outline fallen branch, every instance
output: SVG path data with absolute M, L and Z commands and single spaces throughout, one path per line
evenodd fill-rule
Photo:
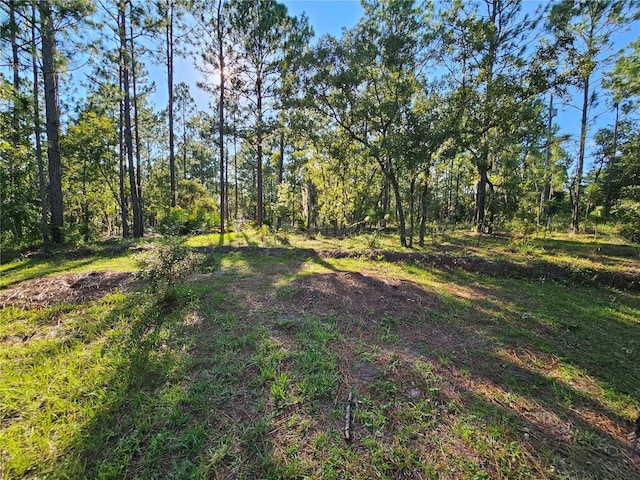
M 352 412 L 353 392 L 350 392 L 348 398 L 346 408 L 345 422 L 344 431 L 344 436 L 346 441 L 350 443 L 353 439 L 352 428 L 351 429 Z

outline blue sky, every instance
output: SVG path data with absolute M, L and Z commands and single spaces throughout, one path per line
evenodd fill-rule
M 308 17 L 317 37 L 327 34 L 331 34 L 335 36 L 339 36 L 343 27 L 349 28 L 355 25 L 363 13 L 363 10 L 358 0 L 288 0 L 283 2 L 287 7 L 291 15 L 299 16 L 304 12 Z

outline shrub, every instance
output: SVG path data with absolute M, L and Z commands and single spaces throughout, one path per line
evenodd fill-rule
M 194 252 L 183 244 L 183 242 L 175 238 L 171 238 L 162 243 L 155 243 L 145 252 L 138 257 L 140 264 L 139 278 L 147 282 L 148 289 L 153 293 L 158 294 L 163 298 L 170 298 L 175 296 L 175 286 L 188 275 L 194 272 L 203 263 L 203 255 Z
M 200 208 L 188 211 L 179 207 L 170 209 L 169 213 L 160 220 L 159 229 L 160 233 L 168 235 L 185 235 L 190 234 L 203 233 L 211 230 L 218 221 L 217 216 Z
M 623 199 L 618 204 L 615 213 L 621 223 L 620 234 L 628 241 L 634 243 L 640 243 L 640 202 L 628 199 Z

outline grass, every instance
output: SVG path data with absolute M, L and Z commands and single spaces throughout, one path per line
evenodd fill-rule
M 37 278 L 50 275 L 65 273 L 107 270 L 126 271 L 136 271 L 138 266 L 131 256 L 108 254 L 107 255 L 85 256 L 78 258 L 66 258 L 60 255 L 50 259 L 38 258 L 16 258 L 0 265 L 0 288 L 5 288 L 33 278 Z
M 7 307 L 0 310 L 0 468 L 1 478 L 272 478 L 534 478 L 565 479 L 638 478 L 640 459 L 625 439 L 640 408 L 640 377 L 636 369 L 640 342 L 640 298 L 636 293 L 531 279 L 504 278 L 416 264 L 356 258 L 323 258 L 306 248 L 334 248 L 287 235 L 287 245 L 258 231 L 255 235 L 228 235 L 222 243 L 252 247 L 228 253 L 209 251 L 202 277 L 178 286 L 174 300 L 162 302 L 138 290 L 115 292 L 95 301 L 33 309 Z M 638 258 L 618 244 L 602 244 L 595 254 L 591 243 L 564 239 L 542 239 L 535 247 L 513 248 L 511 239 L 482 239 L 478 248 L 472 235 L 441 236 L 440 251 L 522 261 L 540 256 L 559 262 L 583 261 L 620 270 L 637 268 Z M 24 260 L 1 266 L 4 289 L 27 279 L 74 270 L 133 269 L 136 264 L 125 254 L 62 260 Z M 352 444 L 342 437 L 348 392 L 354 392 Z M 218 246 L 215 236 L 190 239 L 193 247 Z M 367 248 L 354 240 L 351 248 Z

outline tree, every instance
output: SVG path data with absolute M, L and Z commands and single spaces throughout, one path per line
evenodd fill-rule
M 206 66 L 212 67 L 217 76 L 217 84 L 205 82 L 204 87 L 211 91 L 217 89 L 218 97 L 217 101 L 218 109 L 218 136 L 219 158 L 220 200 L 220 234 L 225 233 L 225 207 L 226 203 L 225 154 L 225 91 L 227 79 L 227 70 L 230 66 L 229 29 L 227 25 L 227 12 L 231 6 L 222 0 L 212 1 L 206 0 L 200 6 L 200 22 L 204 25 L 203 32 L 206 37 L 202 42 L 206 45 L 200 57 Z
M 542 63 L 547 56 L 541 54 L 542 49 L 535 44 L 534 32 L 542 12 L 537 12 L 532 18 L 521 13 L 521 2 L 516 0 L 485 0 L 471 3 L 453 1 L 442 14 L 444 24 L 442 61 L 450 73 L 446 76 L 448 83 L 455 86 L 451 98 L 456 107 L 459 120 L 457 136 L 463 148 L 469 152 L 478 174 L 475 203 L 475 223 L 478 232 L 491 228 L 485 217 L 489 206 L 494 207 L 488 199 L 487 187 L 492 195 L 495 191 L 490 175 L 503 151 L 510 148 L 509 143 L 519 143 L 523 134 L 527 133 L 525 126 L 530 121 L 535 102 L 536 96 L 547 88 L 550 81 Z
M 166 33 L 166 51 L 167 73 L 168 101 L 169 149 L 169 155 L 171 182 L 171 206 L 176 207 L 176 183 L 174 138 L 174 114 L 173 110 L 174 102 L 174 92 L 173 88 L 174 82 L 174 44 L 175 40 L 174 35 L 174 4 L 172 0 L 169 0 L 167 4 Z
M 28 31 L 29 16 L 26 2 L 13 0 L 2 3 L 0 11 L 2 15 L 0 22 L 0 40 L 3 56 L 7 54 L 4 65 L 8 68 L 7 82 L 2 82 L 3 94 L 2 108 L 0 114 L 3 118 L 3 127 L 0 139 L 2 152 L 0 156 L 0 189 L 1 193 L 0 220 L 0 234 L 6 243 L 12 239 L 19 242 L 33 240 L 33 232 L 36 225 L 36 210 L 31 200 L 36 191 L 33 187 L 35 182 L 33 174 L 34 168 L 34 152 L 30 141 L 33 131 L 31 107 L 33 103 L 30 99 L 28 89 L 24 88 L 29 83 L 22 73 L 26 69 L 25 48 L 30 42 Z
M 59 30 L 68 29 L 78 25 L 92 11 L 93 5 L 83 0 L 79 0 L 71 4 L 39 0 L 38 4 L 40 24 L 42 71 L 44 90 L 47 142 L 47 148 L 49 183 L 49 193 L 51 220 L 51 234 L 53 242 L 60 243 L 64 241 L 63 223 L 62 166 L 59 137 L 60 133 L 60 114 L 58 104 L 58 84 L 57 77 L 61 59 L 58 54 L 56 43 L 56 36 Z M 65 25 L 64 21 L 71 21 Z
M 234 4 L 231 21 L 234 40 L 238 48 L 238 74 L 243 83 L 243 91 L 246 99 L 251 103 L 253 118 L 253 129 L 257 160 L 256 171 L 257 192 L 256 199 L 256 220 L 258 225 L 262 225 L 264 212 L 263 199 L 263 152 L 264 142 L 272 129 L 268 121 L 273 110 L 273 102 L 278 92 L 284 64 L 301 50 L 312 33 L 305 17 L 299 19 L 288 15 L 286 7 L 273 0 L 240 0 Z
M 114 172 L 116 163 L 117 129 L 112 120 L 91 108 L 90 104 L 84 107 L 78 119 L 69 126 L 61 142 L 65 158 L 69 160 L 69 167 L 65 175 L 65 190 L 80 193 L 66 198 L 66 209 L 71 218 L 75 215 L 80 225 L 80 232 L 86 242 L 91 236 L 93 223 L 109 223 L 108 217 L 116 210 L 113 199 L 109 194 L 109 189 L 104 189 L 105 183 L 109 186 L 111 175 L 104 174 Z
M 40 0 L 39 4 L 41 24 L 42 52 L 42 66 L 44 89 L 46 120 L 48 170 L 49 176 L 49 192 L 51 212 L 51 226 L 52 242 L 59 243 L 64 241 L 63 228 L 63 211 L 62 188 L 61 158 L 59 140 L 59 115 L 57 99 L 57 89 L 55 61 L 56 51 L 56 44 L 53 13 L 51 3 L 45 0 Z
M 324 37 L 309 56 L 311 75 L 307 82 L 307 106 L 328 117 L 339 130 L 368 151 L 366 158 L 374 159 L 394 193 L 401 245 L 407 246 L 405 211 L 401 181 L 403 174 L 420 156 L 420 143 L 415 140 L 425 131 L 420 127 L 422 119 L 411 111 L 421 93 L 416 73 L 419 62 L 423 61 L 424 35 L 421 25 L 423 10 L 407 1 L 364 2 L 365 16 L 354 29 L 345 33 L 340 41 L 331 37 Z
M 183 177 L 185 180 L 189 177 L 188 159 L 189 143 L 192 135 L 190 131 L 190 120 L 195 111 L 195 103 L 190 93 L 188 84 L 181 82 L 175 87 L 175 109 L 177 112 L 177 118 L 180 128 L 181 154 Z
M 33 83 L 33 88 L 32 92 L 33 98 L 33 115 L 36 155 L 38 170 L 38 177 L 40 204 L 40 212 L 43 247 L 48 248 L 50 235 L 48 218 L 47 197 L 46 193 L 47 187 L 45 176 L 44 165 L 42 151 L 39 94 L 39 72 L 37 60 L 36 7 L 35 3 L 32 3 L 31 14 L 31 52 Z
M 133 233 L 134 237 L 143 237 L 143 221 L 140 196 L 134 163 L 134 147 L 132 129 L 132 124 L 131 91 L 130 87 L 132 67 L 134 67 L 133 61 L 127 34 L 127 12 L 125 0 L 119 0 L 118 5 L 119 31 L 121 68 L 122 108 L 124 132 L 124 144 L 126 152 L 128 167 L 129 184 L 133 214 Z
M 596 100 L 595 94 L 594 74 L 611 60 L 603 56 L 611 46 L 611 38 L 614 33 L 625 27 L 631 19 L 630 4 L 627 0 L 582 0 L 578 2 L 571 0 L 563 0 L 553 5 L 549 18 L 549 27 L 560 44 L 564 45 L 565 55 L 565 62 L 570 72 L 570 76 L 575 86 L 582 94 L 579 146 L 576 169 L 571 191 L 572 211 L 571 229 L 573 233 L 579 233 L 581 200 L 584 163 L 588 128 L 589 110 Z

